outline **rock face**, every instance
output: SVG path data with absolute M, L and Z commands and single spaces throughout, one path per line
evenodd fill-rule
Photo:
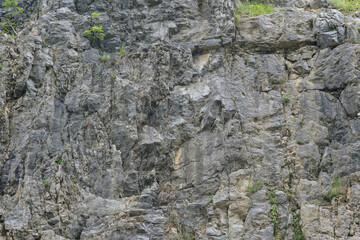
M 220 239 L 360 239 L 360 70 L 359 19 L 347 16 L 329 7 L 325 0 L 283 0 L 269 1 L 284 9 L 277 13 L 250 18 L 234 19 L 235 0 L 46 0 L 23 0 L 24 11 L 17 19 L 24 24 L 16 37 L 0 36 L 0 239 L 52 240 L 57 239 Z M 95 23 L 104 27 L 105 40 L 91 42 L 81 34 Z M 96 11 L 102 14 L 97 19 L 91 19 L 90 14 Z M 340 178 L 341 183 L 335 191 L 333 182 Z M 336 191 L 336 196 L 329 199 L 329 193 Z

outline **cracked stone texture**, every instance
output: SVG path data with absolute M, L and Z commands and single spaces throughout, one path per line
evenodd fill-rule
M 333 9 L 324 0 L 268 0 L 284 10 L 273 14 L 235 20 L 232 14 L 238 3 L 233 0 L 60 0 L 23 0 L 18 3 L 26 9 L 16 19 L 23 24 L 15 38 L 0 35 L 0 239 L 54 240 L 69 239 L 212 239 L 216 240 L 239 239 L 294 239 L 295 217 L 306 239 L 360 239 L 360 47 L 358 43 L 360 20 Z M 104 26 L 105 40 L 92 42 L 81 35 L 93 23 Z M 328 202 L 324 200 L 336 177 L 342 177 L 341 195 Z M 269 216 L 273 205 L 277 208 L 277 228 Z M 276 193 L 276 203 L 269 202 L 270 189 Z M 90 14 L 95 11 L 102 13 L 98 19 L 91 19 Z M 99 56 L 110 55 L 110 60 L 100 61 Z M 255 183 L 261 183 L 252 193 L 248 193 Z M 118 54 L 123 45 L 128 54 Z M 8 14 L 1 9 L 0 16 Z

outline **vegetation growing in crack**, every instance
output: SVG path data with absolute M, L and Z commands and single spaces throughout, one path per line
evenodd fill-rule
M 207 205 L 213 202 L 214 195 L 211 195 L 207 203 L 205 204 Z
M 0 32 L 3 32 L 10 35 L 15 34 L 16 34 L 15 27 L 16 29 L 16 25 L 15 21 L 14 16 L 16 16 L 18 13 L 23 11 L 23 8 L 22 8 L 18 6 L 18 2 L 14 0 L 5 0 L 5 2 L 1 5 L 3 6 L 5 11 L 10 11 L 9 14 L 11 16 L 7 17 L 1 17 L 0 22 Z
M 270 14 L 276 12 L 276 9 L 274 5 L 265 3 L 258 3 L 254 1 L 250 1 L 250 2 L 239 3 L 239 7 L 235 10 L 235 17 L 236 19 L 244 17 L 253 17 L 261 15 Z
M 98 18 L 101 14 L 97 12 L 95 12 L 91 14 L 92 19 L 90 28 L 87 30 L 83 32 L 83 36 L 87 38 L 93 43 L 99 40 L 101 41 L 104 40 L 105 35 L 103 30 L 103 26 L 101 26 L 95 25 L 95 23 L 98 19 Z
M 271 205 L 270 208 L 269 217 L 273 223 L 274 227 L 274 236 L 276 236 L 276 231 L 278 224 L 278 209 L 277 205 L 278 203 L 276 194 L 274 189 L 268 189 L 267 194 L 269 198 L 269 201 Z
M 55 161 L 59 166 L 62 162 L 62 159 L 59 157 L 57 157 Z
M 113 209 L 111 213 L 113 215 L 118 215 L 120 212 L 120 210 L 118 209 Z
M 101 62 L 105 62 L 111 60 L 111 56 L 106 54 L 104 55 L 99 57 L 99 59 Z
M 246 195 L 250 197 L 252 195 L 256 192 L 262 189 L 263 185 L 263 184 L 260 180 L 256 180 L 253 182 L 247 187 L 246 191 Z
M 178 240 L 193 240 L 195 239 L 195 235 L 194 232 L 190 231 L 191 232 L 182 233 L 184 234 L 179 234 L 177 237 Z
M 50 190 L 51 182 L 50 184 L 49 180 L 45 179 L 44 178 L 42 182 L 44 187 L 48 192 Z
M 293 221 L 294 236 L 294 240 L 305 240 L 305 237 L 302 231 L 301 224 L 300 225 L 301 219 L 301 218 L 299 214 L 294 214 Z
M 119 51 L 119 56 L 123 56 L 128 54 L 128 52 L 124 49 L 124 45 L 125 44 L 121 43 L 121 47 Z
M 97 12 L 93 12 L 91 15 L 92 18 L 98 18 L 101 14 Z
M 5 0 L 5 2 L 1 5 L 5 8 L 5 12 L 6 11 L 10 10 L 11 11 L 10 14 L 13 15 L 13 16 L 19 14 L 17 13 L 23 11 L 23 8 L 19 7 L 18 6 L 18 2 L 14 0 Z
M 345 191 L 345 187 L 340 177 L 339 176 L 335 178 L 332 184 L 332 185 L 331 189 L 330 189 L 325 197 L 325 200 L 331 202 L 332 199 L 335 198 L 340 197 L 343 193 Z
M 14 32 L 15 27 L 16 29 L 16 23 L 15 25 L 14 20 L 9 19 L 2 17 L 0 21 L 0 26 L 1 32 L 3 32 L 7 34 L 12 35 Z
M 290 98 L 287 96 L 286 96 L 282 98 L 282 102 L 285 104 L 290 102 Z
M 84 31 L 83 36 L 91 40 L 95 40 L 99 39 L 100 40 L 104 40 L 105 35 L 104 34 L 104 30 L 103 32 L 102 26 L 93 26 L 88 30 Z
M 360 10 L 360 2 L 357 0 L 328 0 L 328 2 L 334 6 L 336 8 L 342 11 L 350 13 Z

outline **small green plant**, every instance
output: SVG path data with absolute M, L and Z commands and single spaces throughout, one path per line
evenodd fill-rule
M 13 135 L 14 131 L 14 126 L 13 122 L 10 126 L 9 130 L 9 134 L 12 135 Z
M 183 238 L 181 239 L 186 240 L 195 240 L 195 234 L 192 232 L 186 232 L 183 236 Z
M 256 192 L 262 189 L 263 185 L 264 184 L 260 181 L 256 180 L 253 182 L 247 187 L 246 192 L 247 196 L 251 196 L 252 195 Z
M 59 166 L 62 162 L 62 159 L 59 157 L 57 157 L 55 161 Z
M 274 225 L 274 229 L 276 229 L 278 224 L 278 219 L 277 221 L 278 213 L 278 209 L 276 205 L 271 205 L 269 214 L 269 218 L 270 218 Z
M 345 186 L 344 185 L 340 177 L 339 176 L 335 178 L 332 184 L 332 185 L 331 189 L 330 189 L 325 197 L 325 200 L 329 202 L 334 198 L 340 197 L 343 194 Z
M 289 103 L 290 102 L 290 98 L 286 96 L 282 98 L 282 101 L 285 105 L 285 103 Z
M 18 2 L 14 0 L 5 0 L 5 1 L 2 5 L 5 9 L 5 11 L 11 10 L 11 13 L 9 14 L 14 15 L 12 16 L 19 14 L 17 13 L 23 11 L 23 8 L 19 7 L 18 6 Z
M 249 1 L 251 2 L 240 3 L 238 8 L 235 11 L 235 18 L 238 19 L 244 17 L 253 17 L 261 15 L 270 14 L 276 12 L 276 9 L 274 5 L 270 4 L 262 3 L 258 3 L 254 1 Z
M 96 42 L 94 41 L 99 40 L 101 41 L 104 40 L 105 35 L 103 29 L 102 29 L 103 27 L 102 26 L 98 26 L 92 21 L 91 25 L 89 29 L 83 32 L 83 36 L 87 38 L 92 42 Z M 94 21 L 98 19 L 98 18 L 101 14 L 97 12 L 93 12 L 91 15 L 92 18 L 95 19 Z
M 336 8 L 342 11 L 350 13 L 353 12 L 360 10 L 360 2 L 357 0 L 328 0 L 328 2 L 334 6 Z
M 305 240 L 305 237 L 302 231 L 301 225 L 300 222 L 301 220 L 300 215 L 294 215 L 293 220 L 294 237 L 294 240 Z
M 284 78 L 282 78 L 279 82 L 280 85 L 282 85 L 286 83 L 286 79 Z
M 48 46 L 48 45 L 45 38 L 42 39 L 42 43 L 44 46 Z
M 116 75 L 113 71 L 110 75 L 112 77 L 110 78 L 114 80 L 115 78 L 116 80 Z
M 2 64 L 0 64 L 0 71 L 2 68 Z
M 110 55 L 105 55 L 107 54 L 104 55 L 99 57 L 99 60 L 102 62 L 108 61 L 112 58 L 111 57 Z
M 235 97 L 231 97 L 232 100 L 234 104 L 236 104 L 236 100 Z
M 46 179 L 43 179 L 42 184 L 43 182 L 43 186 L 44 186 L 46 190 L 50 190 L 51 183 Z
M 294 197 L 292 192 L 289 190 L 284 190 L 285 193 L 288 198 L 290 199 Z
M 16 25 L 13 20 L 6 18 L 2 17 L 0 21 L 0 30 L 5 33 L 11 35 L 14 33 L 14 29 L 16 28 Z
M 153 49 L 157 52 L 160 52 L 160 47 L 154 46 L 153 45 Z
M 103 40 L 104 40 L 105 35 L 103 30 L 102 27 L 103 26 L 91 26 L 90 29 L 83 32 L 83 36 L 91 40 L 97 40 L 97 39 L 102 41 Z
M 212 202 L 213 202 L 214 195 L 211 195 L 209 199 L 206 204 L 207 205 L 211 203 Z
M 276 191 L 272 189 L 268 189 L 267 194 L 269 198 L 270 204 L 277 204 L 277 197 L 275 192 Z
M 119 51 L 119 55 L 122 56 L 126 55 L 129 53 L 124 49 L 124 45 L 125 44 L 121 43 L 121 47 Z
M 98 18 L 101 14 L 97 12 L 93 12 L 91 15 L 92 18 Z
M 273 223 L 274 227 L 274 236 L 276 236 L 276 231 L 278 224 L 278 209 L 277 205 L 278 203 L 276 194 L 274 189 L 268 189 L 267 194 L 269 198 L 269 201 L 271 205 L 270 208 L 269 217 Z
M 16 30 L 15 32 L 16 25 L 14 21 L 14 16 L 16 16 L 19 12 L 23 11 L 23 8 L 19 7 L 18 6 L 18 2 L 14 0 L 5 0 L 5 2 L 1 5 L 4 7 L 5 11 L 9 11 L 10 9 L 10 17 L 1 17 L 0 22 L 0 30 L 5 33 L 11 35 L 14 33 L 16 34 Z

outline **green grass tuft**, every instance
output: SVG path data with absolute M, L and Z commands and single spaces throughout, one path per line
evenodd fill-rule
M 267 196 L 269 197 L 269 201 L 271 205 L 270 208 L 269 217 L 273 223 L 274 227 L 274 236 L 276 236 L 278 223 L 278 208 L 277 206 L 278 202 L 276 194 L 274 189 L 268 189 L 267 192 Z
M 260 181 L 256 180 L 247 187 L 246 192 L 247 196 L 251 196 L 252 195 L 256 192 L 262 189 L 263 185 L 264 184 Z
M 123 56 L 128 54 L 128 52 L 124 49 L 124 45 L 125 44 L 121 43 L 121 47 L 119 51 L 119 56 Z
M 270 4 L 253 2 L 249 2 L 241 3 L 240 1 L 240 5 L 235 11 L 235 18 L 249 17 L 253 17 L 261 15 L 270 14 L 276 12 L 276 9 L 274 5 Z
M 360 4 L 359 0 L 328 0 L 328 2 L 334 6 L 336 8 L 342 11 L 350 13 L 356 11 L 360 10 Z
M 289 103 L 290 102 L 290 98 L 288 97 L 283 97 L 282 100 L 283 103 Z
M 59 165 L 62 163 L 62 159 L 59 157 L 58 156 L 55 162 Z
M 340 196 L 342 195 L 344 187 L 344 185 L 340 177 L 336 177 L 334 181 L 333 180 L 332 188 L 330 189 L 325 197 L 325 200 L 329 201 L 330 203 L 333 198 L 341 197 Z
M 305 240 L 304 234 L 303 234 L 300 222 L 301 220 L 300 215 L 294 215 L 293 221 L 294 235 L 294 240 Z
M 43 181 L 43 185 L 47 191 L 50 190 L 51 183 L 46 179 L 43 179 L 42 183 Z
M 107 54 L 104 55 L 99 57 L 99 59 L 101 62 L 105 62 L 110 60 L 111 58 L 111 56 L 109 55 L 105 55 Z

